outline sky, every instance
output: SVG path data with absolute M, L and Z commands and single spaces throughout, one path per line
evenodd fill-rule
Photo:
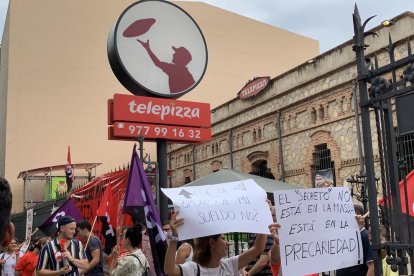
M 262 22 L 296 33 L 318 40 L 320 44 L 320 49 L 322 53 L 352 38 L 353 34 L 352 15 L 355 3 L 357 3 L 362 20 L 374 15 L 377 15 L 368 25 L 367 29 L 373 28 L 385 20 L 396 16 L 405 11 L 409 11 L 414 12 L 414 0 L 203 0 L 201 1 Z M 0 37 L 2 36 L 4 23 L 9 0 L 0 0 Z

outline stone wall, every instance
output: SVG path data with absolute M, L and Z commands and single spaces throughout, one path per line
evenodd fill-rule
M 355 58 L 350 41 L 316 58 L 315 63 L 302 65 L 286 73 L 271 80 L 271 84 L 259 94 L 246 100 L 235 99 L 217 108 L 212 111 L 213 141 L 196 146 L 197 153 L 195 163 L 197 179 L 210 173 L 220 167 L 231 168 L 229 141 L 231 128 L 232 134 L 234 169 L 244 172 L 251 172 L 256 161 L 265 160 L 277 180 L 281 178 L 281 164 L 279 150 L 278 123 L 276 117 L 277 112 L 281 113 L 280 124 L 285 176 L 285 181 L 308 187 L 312 186 L 312 177 L 313 153 L 317 145 L 326 144 L 335 166 L 336 183 L 340 186 L 352 175 L 360 171 L 358 147 L 358 139 L 356 130 L 354 93 L 359 97 L 355 82 L 356 75 Z M 404 22 L 410 26 L 414 23 L 411 13 L 408 17 L 402 15 L 393 36 L 400 38 L 395 51 L 397 59 L 407 56 L 406 36 L 412 40 L 413 31 L 407 32 Z M 366 41 L 373 45 L 368 50 L 372 57 L 376 56 L 379 66 L 389 63 L 388 54 L 382 48 L 387 46 L 388 40 L 371 38 Z M 175 171 L 172 181 L 176 187 L 184 179 L 183 170 L 192 170 L 193 158 L 186 158 L 186 162 L 176 162 L 172 167 Z M 169 145 L 169 151 L 173 160 L 191 152 L 192 146 Z M 378 152 L 378 146 L 374 112 L 371 114 L 372 141 L 374 153 Z M 380 175 L 378 155 L 375 159 L 377 175 Z M 376 28 L 380 34 L 385 35 L 383 29 Z

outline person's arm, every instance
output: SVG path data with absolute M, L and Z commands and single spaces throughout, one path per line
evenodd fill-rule
M 37 275 L 40 276 L 54 276 L 67 274 L 71 272 L 72 268 L 70 265 L 68 268 L 61 268 L 61 269 L 57 271 L 46 269 L 37 270 Z
M 368 270 L 366 276 L 373 276 L 375 275 L 374 270 L 374 262 L 372 261 L 367 262 L 366 264 L 368 268 Z
M 119 246 L 117 245 L 113 248 L 112 255 L 111 253 L 112 260 L 109 271 L 109 274 L 112 275 L 112 273 L 118 264 L 119 250 Z
M 93 269 L 100 261 L 100 249 L 98 248 L 91 251 L 91 253 L 92 258 L 91 262 L 86 264 L 86 267 L 82 269 L 82 273 L 84 274 Z
M 170 240 L 169 244 L 168 245 L 165 257 L 164 266 L 164 273 L 169 276 L 180 276 L 180 270 L 179 266 L 175 263 L 175 255 L 177 247 L 177 241 L 175 240 Z M 178 212 L 175 212 L 172 216 L 170 222 L 172 233 L 173 236 L 177 236 L 177 227 L 178 227 L 184 223 L 184 218 L 176 219 Z
M 262 254 L 259 258 L 259 259 L 248 272 L 248 275 L 250 276 L 254 275 L 259 272 L 265 267 L 266 267 L 269 262 L 269 259 L 267 254 Z
M 280 227 L 280 225 L 276 223 L 271 223 L 273 224 L 269 225 L 269 229 L 272 235 L 273 239 L 273 244 L 270 250 L 270 264 L 273 265 L 274 265 L 281 262 L 280 254 L 279 239 L 278 230 Z
M 242 268 L 248 264 L 264 251 L 267 239 L 267 234 L 257 234 L 255 241 L 252 247 L 247 250 L 239 255 L 239 262 L 238 269 Z
M 191 252 L 191 248 L 188 244 L 184 243 L 178 248 L 176 255 L 175 264 L 181 264 L 185 263 L 186 260 L 189 256 Z
M 77 259 L 73 257 L 70 253 L 71 252 L 66 251 L 62 253 L 62 257 L 66 257 L 70 263 L 77 267 L 78 268 L 84 270 L 88 265 L 88 260 L 86 259 Z M 82 250 L 81 248 L 80 250 Z
M 153 52 L 150 47 L 149 42 L 149 40 L 147 40 L 147 42 L 142 41 L 138 39 L 136 40 L 145 48 L 154 64 L 155 65 L 158 67 L 161 67 L 161 62 L 158 58 Z

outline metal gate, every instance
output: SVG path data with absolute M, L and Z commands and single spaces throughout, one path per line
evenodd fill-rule
M 375 275 L 382 275 L 381 249 L 387 249 L 387 263 L 391 265 L 392 269 L 399 269 L 400 275 L 408 275 L 409 266 L 414 274 L 413 241 L 413 218 L 409 216 L 409 212 L 406 175 L 413 169 L 414 115 L 414 56 L 411 51 L 410 41 L 398 42 L 394 43 L 390 34 L 389 44 L 385 52 L 388 61 L 386 65 L 379 66 L 376 53 L 367 57 L 363 51 L 368 47 L 364 42 L 365 36 L 377 34 L 363 31 L 371 17 L 362 23 L 356 5 L 353 16 L 354 24 L 354 40 L 353 49 L 356 54 L 358 81 L 365 162 L 366 177 L 368 192 L 373 255 L 375 266 Z M 378 156 L 380 173 L 379 178 L 380 183 L 378 192 L 383 195 L 383 201 L 380 216 L 378 212 L 376 178 L 374 167 L 374 156 Z M 408 56 L 397 59 L 395 52 L 396 47 L 407 47 Z M 380 242 L 380 223 L 384 226 L 388 240 L 385 244 Z M 373 149 L 373 141 L 378 141 L 378 146 L 375 153 Z M 400 182 L 405 187 L 400 195 Z M 402 213 L 401 202 L 406 202 L 403 207 L 406 212 Z

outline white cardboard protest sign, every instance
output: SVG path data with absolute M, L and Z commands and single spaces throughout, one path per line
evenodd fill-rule
M 241 181 L 210 185 L 162 189 L 163 193 L 172 200 L 175 210 L 179 210 L 178 218 L 185 217 L 184 224 L 177 229 L 180 240 L 184 240 L 199 237 L 231 232 L 238 232 L 259 233 L 270 234 L 268 226 L 272 221 L 272 217 L 266 199 L 266 192 L 252 180 L 251 179 Z
M 290 275 L 294 276 L 333 270 L 356 265 L 363 262 L 363 251 L 361 241 L 360 231 L 356 221 L 352 199 L 348 187 L 333 187 L 331 188 L 321 188 L 275 191 L 274 194 L 277 219 L 281 226 L 279 230 L 281 261 L 283 275 Z

